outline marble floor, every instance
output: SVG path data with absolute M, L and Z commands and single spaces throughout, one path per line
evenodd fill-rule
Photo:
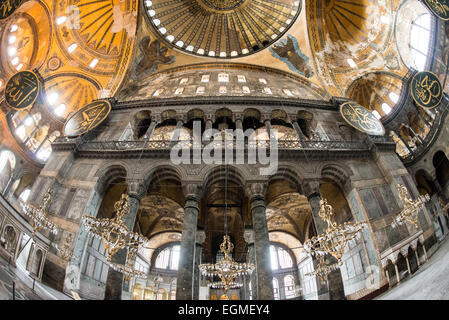
M 15 267 L 8 265 L 7 261 L 0 257 L 0 300 L 13 300 L 13 282 L 15 286 L 15 300 L 73 300 L 64 294 L 57 291 L 36 281 L 33 288 L 33 280 L 27 273 L 19 267 Z
M 449 236 L 446 236 L 437 251 L 430 257 L 428 262 L 421 266 L 419 270 L 410 277 L 402 281 L 400 285 L 377 297 L 380 300 L 449 300 Z
M 440 245 L 439 249 L 430 257 L 428 262 L 422 266 L 417 272 L 410 277 L 402 281 L 400 285 L 377 297 L 376 299 L 383 300 L 449 300 L 449 260 L 449 235 Z M 36 281 L 33 291 L 33 280 L 26 272 L 19 267 L 16 268 L 8 265 L 7 261 L 0 257 L 0 300 L 12 300 L 13 283 L 15 283 L 15 300 L 71 300 L 72 298 Z

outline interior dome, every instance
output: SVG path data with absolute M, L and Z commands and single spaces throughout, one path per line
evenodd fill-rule
M 301 1 L 281 0 L 272 1 L 268 4 L 259 1 L 239 0 L 201 0 L 179 1 L 157 0 L 147 1 L 143 2 L 146 8 L 147 16 L 158 33 L 167 43 L 171 43 L 174 47 L 195 55 L 223 58 L 232 58 L 244 56 L 260 51 L 275 42 L 293 25 L 301 10 Z

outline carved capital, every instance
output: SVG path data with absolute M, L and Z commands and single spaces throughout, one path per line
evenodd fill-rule
M 145 195 L 146 197 L 147 189 L 143 181 L 137 181 L 133 180 L 135 181 L 129 181 L 127 182 L 128 186 L 128 195 L 131 197 L 136 199 L 140 201 Z
M 201 230 L 198 230 L 196 233 L 196 243 L 200 245 L 201 245 L 205 242 L 206 236 L 206 235 L 205 231 Z
M 254 230 L 250 229 L 246 229 L 244 232 L 244 238 L 246 243 L 249 244 L 254 244 L 255 239 L 254 238 Z
M 198 183 L 187 183 L 183 185 L 183 191 L 186 198 L 194 198 L 197 200 L 199 200 L 201 196 L 202 192 L 202 185 Z
M 309 199 L 315 196 L 320 196 L 320 180 L 318 179 L 310 179 L 312 180 L 308 180 L 304 181 L 303 186 L 303 188 L 304 192 L 308 199 Z
M 256 183 L 248 183 L 245 187 L 245 189 L 246 195 L 251 199 L 258 197 L 256 198 L 261 198 L 263 199 L 267 188 L 267 184 L 266 183 L 258 182 Z

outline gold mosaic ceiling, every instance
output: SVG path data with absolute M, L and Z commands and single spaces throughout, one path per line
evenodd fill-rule
M 225 58 L 231 58 L 245 56 L 259 51 L 278 40 L 289 28 L 295 21 L 301 10 L 301 2 L 288 0 L 269 0 L 265 1 L 257 0 L 154 0 L 144 2 L 149 20 L 164 42 L 173 44 L 176 48 L 195 55 Z

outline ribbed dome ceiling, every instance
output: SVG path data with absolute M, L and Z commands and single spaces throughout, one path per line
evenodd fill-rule
M 268 0 L 264 1 L 254 0 L 156 0 L 152 1 L 148 0 L 144 2 L 149 19 L 155 28 L 166 42 L 171 43 L 174 47 L 195 55 L 223 58 L 231 58 L 249 55 L 261 50 L 279 39 L 289 28 L 294 22 L 301 10 L 301 2 L 290 0 Z

